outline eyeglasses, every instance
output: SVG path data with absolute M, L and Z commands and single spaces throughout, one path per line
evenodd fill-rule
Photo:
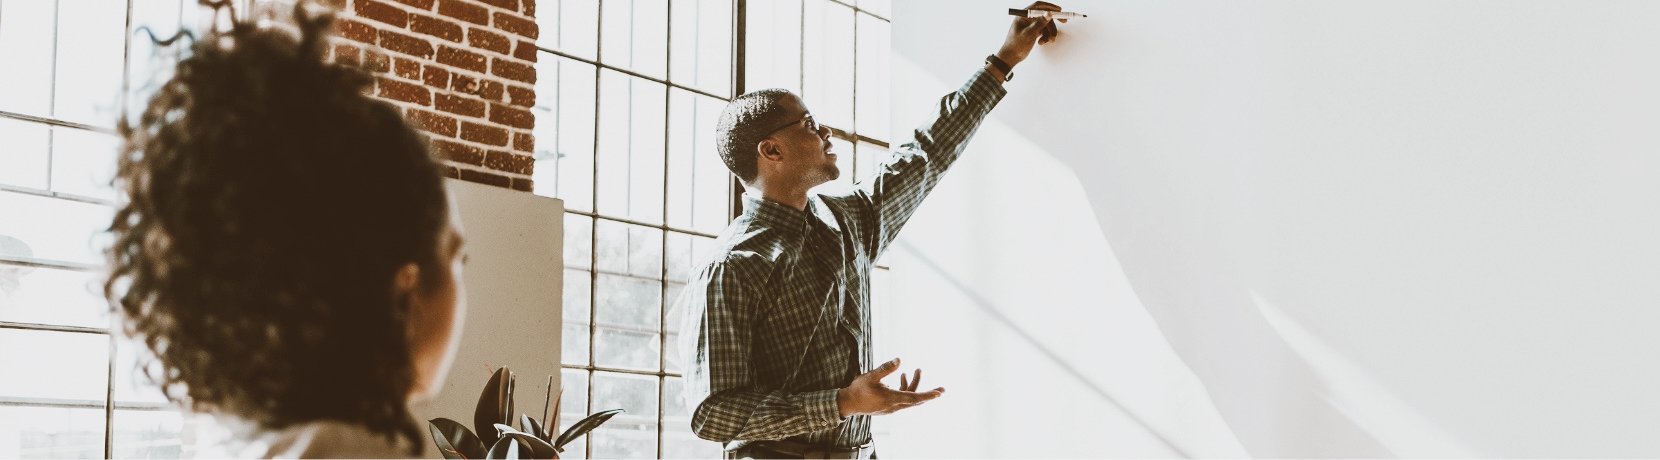
M 804 123 L 807 128 L 816 135 L 820 130 L 821 125 L 816 122 L 810 113 L 798 120 L 784 125 L 767 132 L 767 137 L 781 130 L 795 125 Z

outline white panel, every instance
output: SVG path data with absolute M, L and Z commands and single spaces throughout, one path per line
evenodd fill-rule
M 467 309 L 461 347 L 439 395 L 431 401 L 412 405 L 412 411 L 425 430 L 425 421 L 437 417 L 450 418 L 470 427 L 477 400 L 490 375 L 486 370 L 508 365 L 518 377 L 515 389 L 515 411 L 541 420 L 548 375 L 554 375 L 553 388 L 560 387 L 560 367 L 563 207 L 559 200 L 516 191 L 455 180 L 447 181 L 461 216 L 469 261 L 465 273 Z M 429 457 L 441 458 L 430 445 L 426 452 Z
M 1226 424 L 1251 455 L 1269 457 L 1480 456 L 1611 457 L 1660 455 L 1658 372 L 1646 364 L 1660 359 L 1654 279 L 1660 278 L 1660 189 L 1652 186 L 1660 171 L 1660 46 L 1660 4 L 1649 2 L 1485 1 L 1442 2 L 1164 1 L 1067 3 L 1090 18 L 1062 25 L 1061 39 L 1016 68 L 1010 94 L 989 120 L 1028 141 L 1031 152 L 1070 167 L 1088 200 L 1088 208 L 1057 207 L 1044 200 L 961 218 L 959 227 L 1026 218 L 1023 213 L 1093 213 L 1134 293 L 1183 363 L 1200 379 Z M 954 85 L 1001 42 L 1009 21 L 996 2 L 907 1 L 894 4 L 896 65 Z M 896 124 L 916 120 L 915 109 L 895 90 Z M 1081 307 L 1074 316 L 1048 319 L 1110 326 Z M 1111 309 L 1108 301 L 1080 291 L 1077 298 Z M 1101 349 L 1103 356 L 1144 351 Z M 1102 363 L 1103 372 L 1134 379 Z

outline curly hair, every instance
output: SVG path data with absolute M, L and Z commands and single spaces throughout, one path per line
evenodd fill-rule
M 417 455 L 424 443 L 405 402 L 415 381 L 408 334 L 409 304 L 393 288 L 397 270 L 414 262 L 425 277 L 443 273 L 438 247 L 448 225 L 448 203 L 440 170 L 423 138 L 404 121 L 395 107 L 364 94 L 370 78 L 359 69 L 325 62 L 324 51 L 332 17 L 294 8 L 296 32 L 235 21 L 228 31 L 213 32 L 194 43 L 133 124 L 125 115 L 117 127 L 122 138 L 115 185 L 124 195 L 111 225 L 110 272 L 103 289 L 124 317 L 126 333 L 142 340 L 161 367 L 149 375 L 170 399 L 193 410 L 230 413 L 269 430 L 304 422 L 330 420 L 359 424 L 395 443 L 403 438 Z
M 789 115 L 777 103 L 785 95 L 794 94 L 787 90 L 778 88 L 769 88 L 746 93 L 732 100 L 723 110 L 717 121 L 716 130 L 717 149 L 728 169 L 746 183 L 752 183 L 758 174 L 758 154 L 756 145 L 770 134 L 767 130 L 786 122 Z

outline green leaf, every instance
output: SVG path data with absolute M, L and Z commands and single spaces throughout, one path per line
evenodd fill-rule
M 474 427 L 483 445 L 495 446 L 500 437 L 492 427 L 495 424 L 510 424 L 513 411 L 513 388 L 515 376 L 506 365 L 496 370 L 483 389 L 475 410 Z
M 512 459 L 552 459 L 557 457 L 557 451 L 553 446 L 545 441 L 536 438 L 525 433 L 514 430 L 508 427 L 501 438 L 489 453 L 489 458 Z
M 561 448 L 566 444 L 598 427 L 619 413 L 625 412 L 619 408 L 596 413 L 577 422 L 570 428 L 560 435 L 557 441 L 553 443 L 554 446 Z
M 503 437 L 496 442 L 488 452 L 488 459 L 520 459 L 524 450 L 519 449 L 519 443 L 516 439 L 509 437 Z
M 532 418 L 527 414 L 521 414 L 520 426 L 522 431 L 545 441 L 547 437 L 542 425 L 536 419 Z
M 439 450 L 447 459 L 455 460 L 459 459 L 476 460 L 484 458 L 486 454 L 483 444 L 475 434 L 459 423 L 446 418 L 438 418 L 429 421 L 429 430 L 433 439 Z

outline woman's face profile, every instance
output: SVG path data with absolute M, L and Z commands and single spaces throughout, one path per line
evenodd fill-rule
M 439 247 L 441 273 L 436 276 L 420 276 L 415 264 L 406 265 L 398 276 L 399 289 L 409 288 L 410 310 L 410 342 L 415 381 L 409 396 L 410 401 L 423 400 L 435 396 L 445 377 L 458 349 L 466 308 L 466 301 L 463 271 L 467 259 L 459 214 L 452 196 L 450 200 L 450 217 Z

